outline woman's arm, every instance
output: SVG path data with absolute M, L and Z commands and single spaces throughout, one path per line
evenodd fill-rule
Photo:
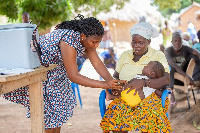
M 155 89 L 159 89 L 163 88 L 167 86 L 169 86 L 170 82 L 170 77 L 169 73 L 165 72 L 164 76 L 159 78 L 153 79 L 149 79 L 148 78 L 147 82 L 147 86 L 148 86 Z M 149 80 L 151 82 L 149 83 L 148 80 Z
M 78 84 L 88 87 L 97 88 L 102 88 L 107 89 L 109 88 L 118 89 L 122 87 L 118 85 L 117 81 L 111 79 L 112 77 L 110 76 L 109 78 L 109 74 L 107 74 L 108 78 L 106 78 L 111 80 L 107 81 L 100 81 L 91 79 L 84 76 L 78 73 L 78 69 L 76 61 L 76 50 L 64 42 L 62 40 L 60 43 L 60 47 L 63 60 L 65 68 L 67 72 L 67 74 L 70 80 L 71 81 Z M 106 75 L 105 73 L 104 77 L 105 79 L 105 75 Z M 102 67 L 103 66 L 99 67 L 102 68 Z
M 113 75 L 114 78 L 119 80 L 119 73 L 115 70 L 114 74 Z
M 93 65 L 94 68 L 101 77 L 105 80 L 113 80 L 113 78 L 109 72 L 108 70 L 100 59 L 99 56 L 98 56 L 96 51 L 86 51 L 87 54 L 89 59 L 90 60 L 92 65 Z

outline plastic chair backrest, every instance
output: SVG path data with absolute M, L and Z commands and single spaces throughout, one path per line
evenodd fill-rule
M 83 65 L 85 61 L 78 67 L 78 71 L 80 71 L 81 70 Z
M 195 61 L 196 60 L 192 58 L 189 63 L 187 68 L 186 72 L 188 76 L 192 77 L 194 68 L 196 64 Z

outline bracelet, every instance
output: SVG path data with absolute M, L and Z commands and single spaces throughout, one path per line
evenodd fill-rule
M 147 87 L 146 83 L 146 79 L 145 78 L 141 78 L 143 79 L 145 83 L 145 87 Z
M 150 83 L 151 83 L 149 79 L 148 80 L 148 87 L 150 87 Z

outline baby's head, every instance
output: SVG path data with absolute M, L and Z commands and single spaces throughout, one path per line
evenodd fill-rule
M 142 71 L 142 74 L 145 75 L 146 75 L 150 78 L 158 78 L 164 76 L 165 71 L 164 67 L 160 62 L 156 61 L 151 61 L 147 64 L 148 65 L 144 67 Z

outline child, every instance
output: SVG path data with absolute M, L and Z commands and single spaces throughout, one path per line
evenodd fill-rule
M 154 91 L 160 98 L 162 95 L 162 91 L 157 89 L 154 89 L 147 86 L 150 84 L 146 82 L 150 82 L 148 80 L 148 78 L 154 79 L 152 78 L 158 78 L 164 76 L 165 71 L 163 66 L 160 62 L 156 61 L 151 61 L 147 64 L 148 65 L 144 67 L 142 71 L 142 75 L 137 75 L 133 78 L 143 79 L 144 79 L 145 85 L 147 87 L 144 87 L 136 92 L 134 91 L 136 90 L 131 91 L 128 93 L 126 92 L 130 89 L 122 90 L 121 95 L 121 99 L 127 103 L 129 105 L 134 107 L 136 105 L 143 99 L 147 97 L 153 93 Z M 112 95 L 107 93 L 106 92 L 106 96 L 109 96 L 105 99 L 109 100 L 113 100 L 115 98 L 119 97 L 120 92 L 118 91 L 112 91 Z M 138 95 L 134 95 L 137 93 L 138 93 Z M 133 80 L 135 79 L 131 79 Z
M 103 56 L 104 60 L 104 63 L 107 68 L 111 68 L 115 69 L 116 65 L 116 61 L 117 59 L 115 54 L 114 51 L 113 47 L 110 47 L 108 50 L 110 51 Z
M 24 12 L 22 15 L 22 23 L 29 23 L 30 21 L 30 16 L 28 12 Z

